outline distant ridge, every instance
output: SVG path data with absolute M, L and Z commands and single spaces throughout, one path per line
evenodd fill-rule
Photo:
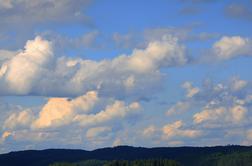
M 163 158 L 176 160 L 183 164 L 188 163 L 192 164 L 196 158 L 201 156 L 206 155 L 217 153 L 221 153 L 226 154 L 237 152 L 252 152 L 252 146 L 228 145 L 230 146 L 201 147 L 161 147 L 147 148 L 141 147 L 121 146 L 106 148 L 97 149 L 92 151 L 81 150 L 65 149 L 57 149 L 35 150 L 28 150 L 24 151 L 12 152 L 0 155 L 0 166 L 47 166 L 52 163 L 57 162 L 73 162 L 90 159 L 105 160 L 133 160 L 140 159 L 159 158 Z

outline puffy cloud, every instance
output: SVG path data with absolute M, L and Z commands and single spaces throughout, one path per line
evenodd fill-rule
M 249 141 L 252 141 L 252 130 L 251 129 L 247 131 L 246 136 Z
M 11 132 L 7 131 L 2 134 L 2 139 L 5 139 L 11 135 Z
M 175 38 L 170 36 L 163 36 L 163 39 L 160 41 L 156 41 L 149 43 L 149 44 L 145 50 L 141 50 L 137 49 L 133 50 L 133 52 L 131 56 L 127 57 L 128 61 L 129 68 L 136 71 L 141 72 L 147 72 L 154 71 L 162 67 L 182 65 L 186 63 L 187 62 L 187 58 L 185 56 L 185 49 L 184 47 L 177 44 L 178 40 L 178 39 Z
M 169 139 L 176 136 L 183 137 L 185 137 L 194 138 L 199 136 L 203 133 L 199 130 L 187 129 L 183 129 L 182 126 L 183 126 L 183 122 L 181 121 L 178 121 L 174 122 L 175 123 L 165 125 L 162 130 L 164 135 L 165 140 L 166 139 Z
M 178 102 L 174 105 L 170 107 L 166 113 L 166 115 L 170 116 L 171 115 L 172 115 L 186 111 L 191 108 L 192 104 L 191 102 L 186 102 L 188 101 L 182 102 L 184 101 L 180 101 Z
M 247 112 L 248 112 L 247 108 L 244 107 L 240 105 L 235 105 L 237 106 L 232 107 L 230 111 L 231 111 L 231 116 L 233 121 L 236 122 L 242 122 L 240 121 L 244 120 L 245 117 Z
M 119 146 L 123 144 L 122 140 L 120 138 L 116 138 L 113 143 L 112 146 L 114 147 Z
M 104 123 L 109 121 L 123 118 L 130 114 L 135 112 L 139 110 L 140 108 L 140 104 L 136 102 L 134 102 L 127 106 L 124 102 L 120 101 L 115 101 L 112 105 L 108 105 L 105 109 L 106 110 L 101 111 L 96 114 L 92 114 L 76 115 L 74 119 L 76 121 L 80 123 L 80 125 L 85 126 L 90 126 L 99 124 Z
M 49 98 L 47 102 L 40 107 L 37 107 L 32 110 L 25 110 L 14 113 L 7 117 L 0 119 L 5 119 L 3 127 L 1 130 L 5 132 L 9 130 L 10 134 L 4 138 L 1 138 L 0 143 L 3 143 L 7 137 L 11 138 L 6 140 L 14 142 L 20 146 L 16 147 L 3 146 L 16 149 L 24 148 L 23 144 L 19 144 L 25 142 L 25 145 L 37 143 L 35 147 L 45 147 L 47 141 L 48 142 L 53 143 L 55 146 L 64 144 L 64 146 L 76 146 L 80 144 L 89 148 L 93 148 L 98 146 L 103 146 L 112 144 L 111 139 L 114 139 L 118 131 L 123 131 L 125 124 L 123 120 L 128 120 L 129 117 L 137 115 L 138 111 L 141 107 L 138 102 L 132 102 L 129 104 L 125 104 L 125 102 L 106 98 L 98 98 L 98 94 L 94 91 L 90 91 L 84 95 L 72 99 L 62 98 Z M 67 134 L 67 137 L 62 137 L 62 134 Z M 103 108 L 105 110 L 99 110 Z
M 76 98 L 72 100 L 70 100 L 66 98 L 50 98 L 46 104 L 43 107 L 40 113 L 39 114 L 39 118 L 35 120 L 34 124 L 33 125 L 34 128 L 43 128 L 60 126 L 72 122 L 73 119 L 75 115 L 79 112 L 87 112 L 94 106 L 98 99 L 97 93 L 93 91 L 91 91 L 86 94 L 82 96 Z
M 207 109 L 202 111 L 203 112 L 197 113 L 193 116 L 194 118 L 194 122 L 196 123 L 200 123 L 207 120 L 211 119 L 214 120 L 221 117 L 221 115 L 223 115 L 225 111 L 225 108 L 221 107 L 223 108 L 219 108 L 211 110 Z
M 133 88 L 135 85 L 135 80 L 134 76 L 129 76 L 124 82 L 125 87 L 128 89 Z
M 207 121 L 216 121 L 218 124 L 218 122 L 235 123 L 244 122 L 242 121 L 246 118 L 247 108 L 244 107 L 240 105 L 236 105 L 230 108 L 222 107 L 221 107 L 213 109 L 206 109 L 201 112 L 197 113 L 193 116 L 194 118 L 194 122 L 197 123 L 201 123 Z
M 17 54 L 17 51 L 2 50 L 0 50 L 0 65 L 2 65 L 2 63 L 10 59 Z M 1 77 L 1 73 L 0 75 Z
M 251 83 L 247 81 L 234 77 L 225 85 L 221 83 L 214 85 L 209 85 L 203 88 L 201 93 L 196 96 L 194 100 L 190 101 L 191 102 L 197 101 L 197 103 L 201 103 L 202 112 L 195 113 L 193 117 L 194 123 L 198 124 L 200 123 L 207 122 L 208 126 L 222 126 L 226 124 L 239 124 L 241 125 L 247 123 L 248 118 L 247 116 L 251 101 L 249 98 L 251 91 Z
M 138 111 L 141 107 L 138 102 L 133 102 L 129 105 L 125 105 L 124 101 L 113 100 L 114 103 L 110 105 L 107 105 L 105 109 L 96 113 L 90 113 L 93 107 L 97 104 L 99 100 L 97 92 L 93 91 L 88 91 L 85 95 L 77 97 L 73 99 L 63 98 L 49 98 L 46 104 L 42 106 L 41 110 L 37 118 L 32 112 L 24 111 L 18 113 L 14 113 L 6 119 L 4 124 L 5 128 L 13 129 L 17 127 L 23 126 L 27 128 L 31 128 L 35 131 L 39 129 L 47 129 L 54 128 L 75 123 L 85 127 L 98 125 L 103 123 L 115 121 L 126 117 L 131 114 L 133 114 Z M 102 99 L 101 103 L 105 104 L 108 102 Z
M 242 140 L 242 133 L 238 136 L 236 140 L 232 140 L 233 135 L 227 134 L 234 130 L 237 131 L 245 130 L 247 126 L 251 125 L 251 113 L 250 111 L 252 102 L 251 97 L 251 81 L 244 80 L 234 77 L 230 79 L 220 83 L 214 83 L 209 80 L 205 81 L 201 87 L 199 92 L 191 97 L 187 97 L 187 93 L 184 98 L 173 105 L 167 113 L 170 115 L 175 115 L 181 112 L 181 109 L 189 110 L 180 115 L 179 119 L 184 118 L 190 125 L 193 128 L 204 132 L 205 137 L 203 138 L 209 137 L 209 141 L 213 141 L 211 137 L 218 135 L 225 135 L 225 139 L 220 140 L 216 140 L 215 144 L 221 144 L 227 141 L 231 142 L 235 141 Z M 182 123 L 176 122 L 177 126 L 174 124 L 166 128 L 167 135 L 171 135 L 170 138 L 176 134 L 175 129 L 180 127 Z M 192 123 L 190 124 L 191 120 L 189 117 L 192 115 Z M 190 135 L 189 130 L 186 134 Z M 233 142 L 236 143 L 242 143 L 240 142 Z
M 95 112 L 105 105 L 107 105 L 107 102 L 112 102 L 112 99 L 102 99 L 101 103 L 94 110 L 92 105 L 97 103 L 98 99 L 97 93 L 92 91 L 87 93 L 87 94 L 73 99 L 59 98 L 48 99 L 48 101 L 41 109 L 40 113 L 37 116 L 37 111 L 39 111 L 40 107 L 34 108 L 33 112 L 28 112 L 35 116 L 33 116 L 32 120 L 29 120 L 29 123 L 23 123 L 28 121 L 25 115 L 30 115 L 24 111 L 20 111 L 16 113 L 11 114 L 11 116 L 7 117 L 3 115 L 7 119 L 4 125 L 9 127 L 4 127 L 0 130 L 6 131 L 10 131 L 12 133 L 7 137 L 11 137 L 5 141 L 15 142 L 15 147 L 9 146 L 11 145 L 4 144 L 3 148 L 12 149 L 16 149 L 20 150 L 24 148 L 29 145 L 34 145 L 32 148 L 48 148 L 52 146 L 52 142 L 54 147 L 61 146 L 70 147 L 77 146 L 81 144 L 88 148 L 100 145 L 104 143 L 108 143 L 110 138 L 112 137 L 115 131 L 106 130 L 111 127 L 102 128 L 104 127 L 97 127 L 92 128 L 84 127 L 79 126 L 74 120 L 75 115 L 80 115 L 89 114 L 91 110 Z M 128 105 L 128 109 L 136 109 L 140 107 L 138 103 L 133 103 Z M 120 117 L 120 120 L 115 123 L 110 123 L 113 127 L 120 126 L 122 122 Z M 87 130 L 88 140 L 84 137 Z M 2 143 L 6 140 L 1 138 L 0 142 Z M 113 119 L 107 119 L 107 123 L 110 120 L 115 120 Z M 35 146 L 34 144 L 34 142 L 38 143 Z M 64 134 L 70 135 L 66 137 Z M 69 111 L 70 107 L 73 110 Z M 121 115 L 126 117 L 128 115 Z M 61 128 L 62 124 L 65 126 Z M 100 131 L 104 129 L 104 132 Z M 96 124 L 92 125 L 96 126 Z M 105 129 L 107 132 L 106 134 Z
M 41 112 L 39 114 L 39 118 L 35 121 L 33 126 L 36 128 L 42 128 L 54 126 L 59 126 L 63 124 L 69 123 L 69 121 L 71 121 L 73 114 L 73 110 L 72 110 L 70 102 L 65 98 L 51 98 L 53 99 L 49 99 L 48 103 L 43 107 Z
M 247 81 L 239 79 L 240 78 L 233 78 L 231 82 L 231 89 L 234 91 L 238 91 L 244 88 L 244 86 L 245 88 L 248 83 Z
M 2 65 L 0 71 L 1 75 L 0 79 L 7 87 L 9 92 L 6 92 L 7 93 L 22 94 L 26 94 L 32 91 L 33 86 L 38 83 L 39 80 L 42 75 L 43 71 L 43 68 L 46 68 L 52 59 L 53 57 L 52 46 L 50 42 L 44 40 L 40 37 L 38 36 L 32 41 L 28 41 L 25 47 L 25 50 L 19 53 L 11 59 Z M 1 86 L 3 93 L 5 93 L 5 88 L 6 87 Z
M 87 130 L 86 135 L 87 138 L 91 140 L 92 140 L 97 137 L 101 135 L 102 134 L 108 134 L 108 132 L 111 132 L 111 128 L 109 127 L 94 127 L 96 128 L 91 128 Z
M 181 86 L 186 89 L 187 93 L 187 95 L 186 96 L 190 98 L 191 97 L 192 97 L 198 93 L 200 91 L 199 88 L 195 87 L 194 88 L 190 82 L 186 82 Z
M 179 115 L 180 120 L 173 123 L 169 123 L 162 121 L 156 121 L 144 116 L 140 118 L 147 118 L 137 122 L 137 124 L 133 124 L 127 123 L 129 118 L 138 114 L 138 110 L 142 107 L 138 102 L 133 102 L 119 101 L 113 98 L 110 99 L 99 96 L 99 101 L 95 101 L 96 107 L 82 107 L 83 103 L 89 103 L 85 101 L 93 97 L 98 92 L 92 92 L 90 96 L 85 95 L 71 99 L 63 98 L 49 98 L 47 103 L 43 106 L 41 112 L 46 108 L 53 113 L 53 110 L 61 110 L 54 113 L 61 113 L 65 115 L 61 116 L 48 114 L 48 117 L 56 117 L 55 119 L 51 119 L 44 116 L 44 120 L 49 119 L 48 125 L 34 127 L 35 122 L 42 117 L 41 114 L 31 123 L 33 128 L 10 130 L 12 134 L 8 137 L 12 138 L 6 141 L 18 141 L 25 140 L 29 142 L 36 142 L 42 147 L 44 141 L 51 141 L 57 145 L 66 144 L 66 147 L 73 146 L 80 144 L 87 148 L 95 148 L 101 146 L 105 146 L 125 144 L 151 146 L 184 145 L 205 145 L 204 141 L 210 141 L 209 145 L 218 144 L 226 141 L 230 141 L 232 136 L 237 132 L 229 132 L 233 130 L 237 131 L 245 125 L 250 124 L 250 118 L 251 98 L 250 82 L 235 77 L 225 83 L 220 83 L 214 84 L 209 81 L 205 82 L 203 86 L 199 86 L 199 92 L 191 97 L 186 96 L 180 101 L 170 108 L 174 114 L 185 111 L 186 117 L 183 113 Z M 242 88 L 233 88 L 234 82 L 246 82 L 246 86 L 242 86 Z M 197 124 L 192 121 L 191 114 L 198 114 Z M 212 138 L 221 135 L 225 135 L 224 141 L 217 140 Z M 69 137 L 62 137 L 62 129 Z M 76 61 L 69 61 L 69 65 L 75 65 Z M 56 103 L 52 104 L 51 100 L 56 99 Z M 34 138 L 25 138 L 24 134 Z M 170 118 L 178 118 L 176 115 Z M 73 111 L 69 111 L 69 106 Z M 64 128 L 59 128 L 64 124 Z M 70 138 L 72 134 L 75 138 Z M 193 105 L 193 109 L 189 108 Z M 240 136 L 235 136 L 240 139 Z M 62 107 L 59 106 L 61 102 Z
M 149 136 L 153 136 L 158 129 L 153 125 L 152 125 L 148 127 L 143 130 L 143 135 L 149 137 Z
M 251 81 L 242 80 L 237 77 L 234 77 L 222 83 L 213 83 L 209 80 L 205 81 L 202 86 L 199 87 L 199 92 L 191 97 L 188 97 L 187 94 L 180 100 L 169 108 L 166 115 L 177 115 L 182 112 L 185 114 L 179 114 L 179 118 L 184 120 L 188 122 L 187 125 L 183 125 L 182 121 L 178 121 L 175 123 L 169 124 L 165 127 L 164 125 L 162 132 L 167 134 L 163 134 L 163 139 L 169 139 L 169 141 L 173 138 L 184 142 L 183 138 L 182 134 L 188 134 L 193 133 L 191 130 L 201 131 L 201 134 L 204 134 L 204 138 L 211 142 L 211 141 L 215 142 L 210 145 L 221 144 L 227 142 L 242 143 L 242 138 L 245 138 L 245 133 L 241 131 L 246 130 L 247 126 L 251 125 L 251 119 L 252 115 L 250 111 L 252 102 L 251 97 L 252 90 L 251 87 Z M 233 131 L 240 131 L 240 135 L 235 135 L 236 139 L 232 139 L 233 135 L 226 133 L 230 133 Z M 182 133 L 176 132 L 176 129 L 183 129 L 183 128 L 190 131 Z M 213 140 L 213 138 L 218 135 L 225 135 L 225 138 Z M 189 143 L 196 144 L 200 144 L 200 142 L 196 143 L 196 142 L 186 140 L 187 144 Z M 193 114 L 193 122 L 192 124 L 189 117 Z M 191 111 L 184 112 L 189 109 Z M 174 116 L 171 118 L 175 118 L 178 116 Z M 178 135 L 181 134 L 180 137 L 175 135 Z M 158 133 L 159 129 L 156 130 Z
M 240 36 L 234 36 L 228 37 L 230 36 L 223 36 L 219 41 L 215 42 L 213 46 L 213 50 L 217 58 L 221 60 L 226 60 L 239 56 L 251 56 L 252 48 L 252 44 L 251 39 L 247 38 L 244 38 Z
M 2 144 L 7 138 L 11 136 L 12 133 L 8 131 L 4 131 L 6 132 L 3 132 L 1 137 L 0 138 L 0 144 Z
M 32 121 L 33 121 L 34 117 L 34 116 L 31 110 L 27 109 L 29 110 L 26 110 L 16 113 L 11 114 L 5 121 L 3 127 L 5 129 L 13 129 L 19 127 L 25 127 L 29 126 Z
M 170 36 L 164 36 L 161 40 L 150 42 L 145 49 L 134 49 L 131 55 L 120 55 L 111 60 L 103 60 L 99 61 L 58 57 L 54 56 L 52 43 L 39 37 L 27 42 L 25 49 L 3 64 L 0 70 L 0 82 L 1 94 L 26 95 L 33 94 L 33 95 L 56 96 L 78 96 L 92 90 L 98 91 L 100 95 L 118 98 L 122 98 L 128 96 L 139 99 L 158 89 L 162 78 L 161 68 L 182 65 L 187 63 L 187 59 L 184 46 L 180 45 L 177 38 Z

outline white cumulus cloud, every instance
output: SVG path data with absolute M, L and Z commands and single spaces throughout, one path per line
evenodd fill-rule
M 184 129 L 182 128 L 184 124 L 183 123 L 180 119 L 179 121 L 177 121 L 171 124 L 168 124 L 164 126 L 163 127 L 162 132 L 163 130 L 163 138 L 165 139 L 169 139 L 176 136 L 181 137 L 185 137 L 194 138 L 199 136 L 203 133 L 199 130 L 189 129 Z
M 55 127 L 70 123 L 73 119 L 78 113 L 78 111 L 80 112 L 84 112 L 84 113 L 90 110 L 96 103 L 98 99 L 97 93 L 93 91 L 91 91 L 86 94 L 82 96 L 76 98 L 72 100 L 70 100 L 66 98 L 50 98 L 46 104 L 43 107 L 40 113 L 39 112 L 39 117 L 34 121 L 33 126 L 35 128 L 40 128 Z
M 161 68 L 183 65 L 187 63 L 188 59 L 185 53 L 185 47 L 179 43 L 177 38 L 170 36 L 164 36 L 159 40 L 150 42 L 145 49 L 134 49 L 130 55 L 120 55 L 112 59 L 97 61 L 78 58 L 70 58 L 55 56 L 52 43 L 38 36 L 33 40 L 27 42 L 24 50 L 7 60 L 1 65 L 0 72 L 0 81 L 1 95 L 37 95 L 63 97 L 74 96 L 78 96 L 92 90 L 98 91 L 99 95 L 119 98 L 128 97 L 132 97 L 136 99 L 147 96 L 158 89 L 161 83 L 162 77 Z
M 242 37 L 240 36 L 224 36 L 218 41 L 214 43 L 213 48 L 214 52 L 217 57 L 218 58 L 222 60 L 227 60 L 235 57 L 242 56 L 251 56 L 252 54 L 252 43 L 251 39 Z

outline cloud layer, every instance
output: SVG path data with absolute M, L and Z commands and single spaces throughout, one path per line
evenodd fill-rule
M 0 95 L 42 96 L 46 97 L 46 103 L 33 108 L 18 106 L 13 107 L 0 105 L 0 110 L 11 110 L 1 118 L 2 122 L 0 144 L 4 145 L 13 141 L 18 142 L 27 141 L 30 145 L 35 142 L 42 144 L 47 141 L 56 145 L 67 144 L 73 146 L 81 145 L 91 148 L 99 146 L 127 144 L 136 145 L 140 143 L 148 145 L 168 145 L 172 146 L 205 144 L 196 141 L 200 139 L 204 140 L 215 135 L 214 131 L 225 136 L 227 140 L 240 134 L 244 137 L 239 143 L 246 144 L 251 140 L 251 128 L 246 127 L 250 125 L 252 94 L 251 82 L 234 77 L 224 83 L 213 83 L 206 81 L 201 87 L 197 87 L 190 81 L 185 81 L 181 86 L 185 91 L 185 96 L 169 107 L 167 112 L 161 111 L 162 107 L 157 107 L 156 112 L 151 112 L 168 119 L 156 121 L 155 117 L 149 119 L 145 114 L 146 110 L 154 108 L 148 108 L 148 103 L 156 102 L 155 95 L 159 94 L 167 74 L 164 70 L 183 66 L 184 67 L 200 63 L 188 56 L 188 50 L 180 41 L 178 37 L 168 34 L 152 38 L 145 48 L 135 49 L 129 54 L 123 54 L 111 59 L 94 60 L 88 59 L 59 56 L 55 52 L 53 43 L 38 36 L 27 42 L 23 50 L 13 51 L 2 50 L 0 54 L 6 55 L 1 58 L 0 79 Z M 249 57 L 251 53 L 251 39 L 238 36 L 223 36 L 209 48 L 209 54 L 205 55 L 211 60 L 224 61 L 243 56 Z M 62 137 L 62 131 L 66 131 L 68 136 Z M 218 144 L 222 140 L 215 140 Z M 240 132 L 240 128 L 245 129 Z
M 150 42 L 148 46 L 144 49 L 134 49 L 131 55 L 121 55 L 111 60 L 105 60 L 97 61 L 82 59 L 76 59 L 63 57 L 59 57 L 54 54 L 52 43 L 38 36 L 33 40 L 28 41 L 25 47 L 25 49 L 5 62 L 1 67 L 0 72 L 1 95 L 29 95 L 60 96 L 77 96 L 92 90 L 96 90 L 100 95 L 108 95 L 120 98 L 130 95 L 140 98 L 148 93 L 149 89 L 155 89 L 162 78 L 162 74 L 160 73 L 160 69 L 166 67 L 178 66 L 187 63 L 187 58 L 185 54 L 185 48 L 179 44 L 176 38 L 169 36 L 165 36 L 159 41 Z M 148 80 L 151 76 L 152 80 Z

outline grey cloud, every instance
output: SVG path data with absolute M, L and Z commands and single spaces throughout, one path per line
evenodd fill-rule
M 97 30 L 93 30 L 83 34 L 76 37 L 72 37 L 64 36 L 52 31 L 48 31 L 36 34 L 46 39 L 52 41 L 55 46 L 56 52 L 59 53 L 57 52 L 63 53 L 67 51 L 65 50 L 82 50 L 89 49 L 93 50 L 102 49 L 106 47 L 107 45 L 105 47 L 105 38 L 103 38 L 103 34 Z
M 9 49 L 14 50 L 20 48 L 28 39 L 33 37 L 37 32 L 54 29 L 55 27 L 62 28 L 69 28 L 69 24 L 70 26 L 76 25 L 83 28 L 91 29 L 95 27 L 95 24 L 92 19 L 86 13 L 87 9 L 89 8 L 93 1 L 91 0 L 73 0 L 75 1 L 67 0 L 42 0 L 44 1 L 36 0 L 5 0 L 0 2 L 0 33 L 4 38 L 0 41 L 0 45 L 2 49 Z
M 122 34 L 120 33 L 114 33 L 111 39 L 115 42 L 115 46 L 121 48 L 133 48 L 137 47 L 138 48 L 142 48 L 146 47 L 147 44 L 152 41 L 159 40 L 165 35 L 170 35 L 174 36 L 180 40 L 178 41 L 185 42 L 192 42 L 205 41 L 213 39 L 218 38 L 220 35 L 216 33 L 211 33 L 203 32 L 195 34 L 193 31 L 196 27 L 193 25 L 188 25 L 190 26 L 178 27 L 162 27 L 150 28 L 146 29 L 142 32 L 130 32 Z
M 180 2 L 189 3 L 211 3 L 218 2 L 218 0 L 179 0 Z
M 252 19 L 252 13 L 251 6 L 252 8 L 252 3 L 247 5 L 240 3 L 241 4 L 237 3 L 232 3 L 234 4 L 229 4 L 229 5 L 225 7 L 225 14 L 230 17 L 236 19 L 247 20 L 251 21 Z
M 180 10 L 180 14 L 185 15 L 194 15 L 200 13 L 202 10 L 201 9 L 194 6 L 187 6 L 189 7 L 185 7 Z
M 1 25 L 17 25 L 22 23 L 26 27 L 33 24 L 50 22 L 55 23 L 63 23 L 77 21 L 84 22 L 84 23 L 89 21 L 89 19 L 83 12 L 89 4 L 91 0 L 78 0 L 74 1 L 66 0 L 61 1 L 57 0 L 48 0 L 44 1 L 34 0 L 35 1 L 27 0 L 20 0 L 18 1 L 12 0 L 8 1 L 1 1 L 1 6 L 2 8 L 0 12 L 1 18 Z

